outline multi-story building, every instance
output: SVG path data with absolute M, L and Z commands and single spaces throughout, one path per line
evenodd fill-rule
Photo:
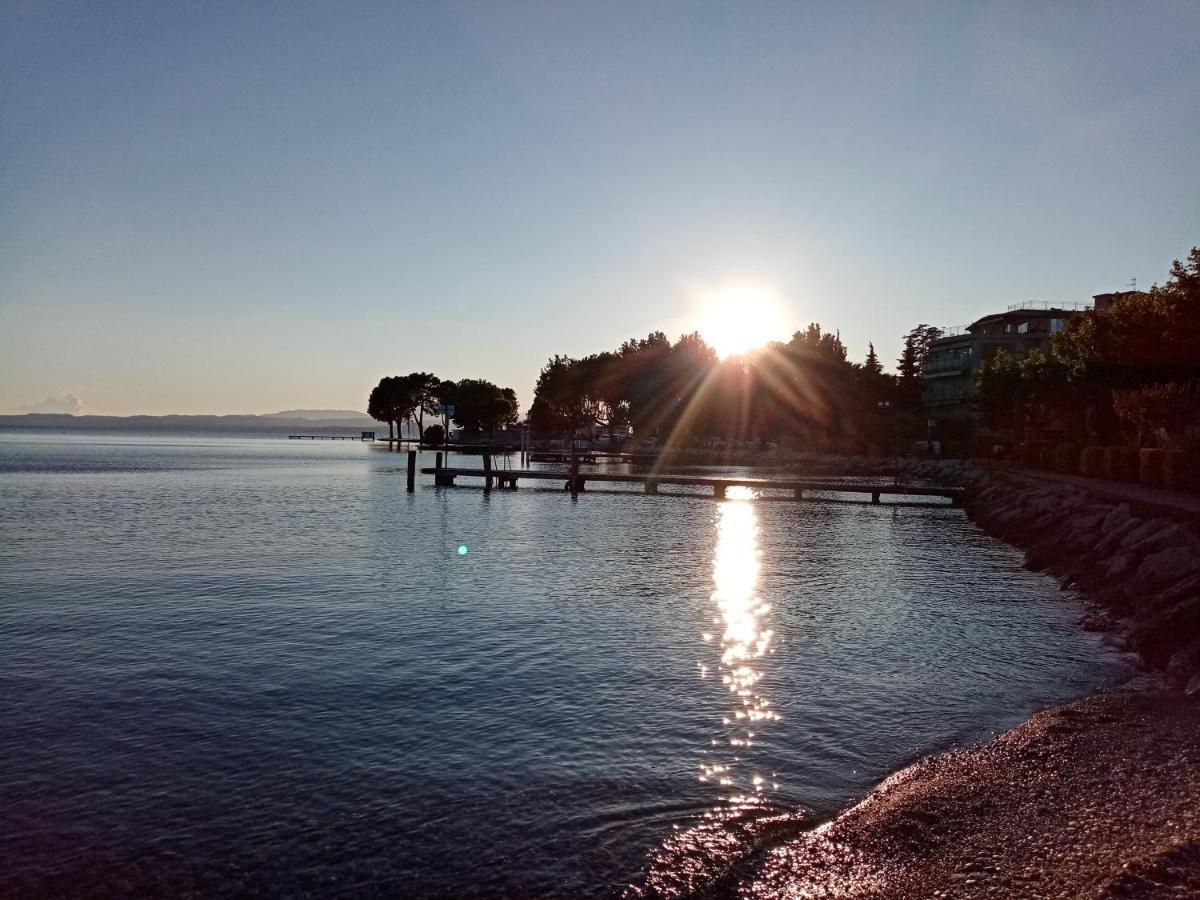
M 1062 330 L 1067 319 L 1087 309 L 1089 305 L 1074 303 L 1024 303 L 1010 306 L 1005 312 L 987 315 L 962 329 L 949 329 L 930 346 L 922 371 L 924 399 L 933 426 L 940 421 L 963 418 L 971 413 L 970 401 L 975 389 L 975 374 L 1001 347 L 1020 359 L 1033 349 L 1048 353 L 1051 335 Z

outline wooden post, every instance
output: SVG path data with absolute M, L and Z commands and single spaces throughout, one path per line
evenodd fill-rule
M 726 493 L 726 485 L 718 483 L 714 485 L 714 499 L 725 499 Z
M 872 498 L 871 503 L 878 505 L 880 502 L 880 492 L 875 490 L 872 494 Z
M 443 474 L 443 454 L 439 451 L 435 457 L 435 486 L 448 486 L 453 484 L 453 477 Z
M 803 500 L 804 498 L 803 494 L 804 490 L 802 487 L 795 487 L 794 490 L 794 499 L 799 500 Z
M 493 485 L 492 472 L 492 463 L 491 454 L 485 451 L 483 454 L 483 460 L 485 476 L 485 491 L 490 491 Z
M 415 488 L 416 462 L 417 458 L 417 452 L 413 450 L 409 450 L 407 456 L 407 492 L 413 492 Z
M 574 442 L 572 442 L 572 448 L 569 485 L 572 492 L 576 492 L 580 489 L 579 468 L 579 459 L 574 446 Z
M 658 494 L 658 480 L 651 478 L 647 478 L 645 482 L 645 493 L 648 494 L 654 495 Z

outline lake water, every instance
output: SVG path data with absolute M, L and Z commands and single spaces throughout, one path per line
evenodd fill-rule
M 955 508 L 647 496 L 625 488 L 569 496 L 548 482 L 487 494 L 475 486 L 405 490 L 404 456 L 360 444 L 221 436 L 0 433 L 0 893 L 9 896 L 568 896 L 620 894 L 664 841 L 733 810 L 806 810 L 828 817 L 915 756 L 1012 726 L 1037 709 L 1117 678 L 1123 664 L 1096 638 L 1073 627 L 1080 610 L 1052 579 L 1023 571 L 1019 552 L 988 538 Z

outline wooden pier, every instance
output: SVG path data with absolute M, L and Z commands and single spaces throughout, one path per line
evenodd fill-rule
M 814 493 L 833 493 L 870 496 L 870 503 L 879 504 L 882 497 L 933 497 L 949 499 L 954 505 L 960 505 L 963 488 L 869 483 L 853 483 L 805 479 L 726 476 L 709 476 L 588 472 L 580 473 L 576 465 L 570 473 L 525 469 L 494 469 L 488 456 L 484 456 L 484 469 L 443 467 L 439 453 L 436 467 L 419 469 L 421 474 L 434 476 L 436 486 L 453 486 L 457 477 L 483 478 L 485 489 L 516 489 L 520 480 L 562 481 L 564 490 L 574 493 L 585 492 L 587 482 L 633 484 L 641 485 L 646 494 L 658 494 L 661 485 L 709 488 L 716 499 L 724 499 L 729 487 L 744 487 L 752 489 L 790 492 L 793 499 L 801 500 Z M 415 482 L 415 453 L 409 453 L 408 487 L 412 489 Z
M 328 435 L 296 434 L 288 435 L 288 439 L 295 440 L 337 440 L 366 442 L 375 440 L 375 432 L 362 432 L 361 436 L 343 435 Z

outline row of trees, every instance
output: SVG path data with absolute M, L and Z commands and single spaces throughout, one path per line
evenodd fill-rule
M 417 434 L 433 443 L 440 443 L 448 432 L 451 422 L 468 432 L 489 432 L 516 423 L 518 419 L 518 402 L 513 388 L 501 388 L 489 381 L 479 379 L 443 380 L 430 373 L 415 372 L 405 376 L 383 377 L 369 395 L 367 411 L 372 418 L 389 424 L 389 437 L 403 436 L 403 426 L 415 427 Z M 438 417 L 440 412 L 440 423 L 425 428 L 425 416 Z
M 1030 422 L 1053 422 L 1083 443 L 1126 443 L 1187 449 L 1200 444 L 1200 248 L 1192 248 L 1186 262 L 1174 261 L 1167 284 L 1117 296 L 1108 310 L 1086 312 L 1068 320 L 1063 331 L 1053 336 L 1049 354 L 1032 351 L 1021 360 L 1002 350 L 984 364 L 977 374 L 978 400 L 985 424 L 1008 432 L 1016 442 Z
M 919 393 L 911 390 L 912 384 L 886 374 L 872 345 L 863 363 L 851 362 L 839 335 L 812 324 L 785 343 L 775 342 L 755 352 L 722 361 L 698 333 L 685 334 L 673 343 L 661 332 L 623 342 L 618 348 L 579 359 L 556 355 L 541 369 L 527 422 L 538 437 L 566 436 L 581 433 L 635 434 L 639 438 L 679 446 L 712 439 L 726 446 L 772 441 L 823 448 L 891 450 L 896 434 L 896 415 L 919 404 Z

